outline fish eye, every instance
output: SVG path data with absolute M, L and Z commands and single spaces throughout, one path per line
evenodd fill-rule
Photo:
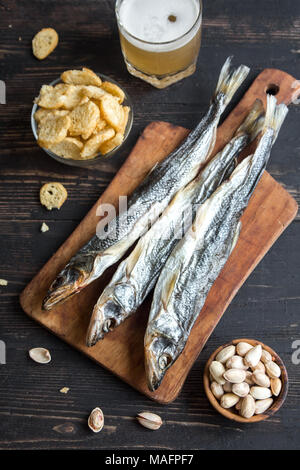
M 116 320 L 114 318 L 110 318 L 106 320 L 103 325 L 103 331 L 107 333 L 108 332 L 113 330 L 116 325 Z
M 166 353 L 165 353 L 161 355 L 158 362 L 159 364 L 160 369 L 164 370 L 165 369 L 171 364 L 172 359 L 170 355 Z

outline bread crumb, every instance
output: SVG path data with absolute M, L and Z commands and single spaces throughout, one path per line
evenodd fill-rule
M 53 50 L 57 47 L 59 39 L 57 32 L 52 28 L 44 28 L 37 33 L 34 37 L 32 41 L 32 48 L 34 56 L 38 59 L 41 60 L 45 59 Z
M 4 279 L 0 279 L 0 286 L 7 286 L 8 285 L 8 281 Z
M 45 223 L 43 221 L 43 223 L 40 229 L 42 233 L 49 231 L 49 226 Z
M 68 393 L 70 389 L 67 387 L 62 387 L 64 388 L 60 389 L 60 392 L 64 394 L 67 394 Z
M 45 183 L 40 190 L 40 200 L 41 204 L 45 206 L 49 210 L 56 209 L 60 209 L 60 208 L 66 200 L 68 195 L 67 191 L 64 186 L 60 183 L 57 182 Z

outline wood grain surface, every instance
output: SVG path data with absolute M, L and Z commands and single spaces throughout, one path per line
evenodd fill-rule
M 299 321 L 300 296 L 299 291 L 299 274 L 300 264 L 299 241 L 300 232 L 299 215 L 271 249 L 239 291 L 191 370 L 180 395 L 171 405 L 163 406 L 152 402 L 27 318 L 19 305 L 19 294 L 43 265 L 73 231 L 106 188 L 126 158 L 142 130 L 152 121 L 166 121 L 191 129 L 206 110 L 222 63 L 229 54 L 235 55 L 235 63 L 245 63 L 251 67 L 249 77 L 227 110 L 232 109 L 256 76 L 266 67 L 284 70 L 299 79 L 300 41 L 300 4 L 292 0 L 252 0 L 248 2 L 221 0 L 204 2 L 203 39 L 197 71 L 193 76 L 165 90 L 155 90 L 145 83 L 128 75 L 122 59 L 115 20 L 113 0 L 31 0 L 0 0 L 0 79 L 6 81 L 7 105 L 0 105 L 0 278 L 8 279 L 8 287 L 0 287 L 0 339 L 6 343 L 6 365 L 0 364 L 0 449 L 142 449 L 299 449 L 300 427 L 297 419 L 300 409 L 299 387 L 300 367 L 297 363 L 296 341 L 300 340 Z M 68 168 L 52 160 L 37 147 L 30 129 L 30 113 L 33 99 L 42 83 L 49 83 L 65 69 L 83 65 L 103 73 L 119 81 L 133 99 L 135 115 L 134 127 L 127 144 L 117 157 L 92 170 Z M 279 353 L 288 369 L 290 387 L 285 403 L 278 413 L 266 421 L 250 427 L 231 422 L 216 413 L 204 395 L 202 377 L 205 363 L 211 353 L 220 345 L 242 336 L 259 339 Z M 286 122 L 273 149 L 268 171 L 299 203 L 299 130 L 300 108 L 295 104 L 290 109 Z M 40 62 L 31 55 L 31 39 L 38 30 L 46 26 L 55 27 L 60 35 L 59 47 L 44 61 Z M 54 180 L 61 181 L 66 187 L 70 196 L 61 210 L 48 212 L 39 205 L 38 194 L 41 184 Z M 155 433 L 148 432 L 135 422 L 135 414 L 144 409 L 160 413 L 165 425 Z M 91 435 L 86 424 L 89 411 L 96 406 L 102 406 L 107 424 L 99 435 Z M 53 360 L 48 366 L 40 367 L 29 360 L 27 352 L 33 346 L 44 346 L 51 350 Z M 44 220 L 51 230 L 43 235 L 39 229 Z M 65 385 L 71 388 L 66 396 L 58 391 Z
M 96 214 L 102 204 L 113 204 L 118 210 L 119 196 L 130 194 L 139 184 L 154 166 L 172 151 L 188 133 L 184 128 L 161 122 L 154 122 L 147 126 L 134 148 L 108 188 L 72 234 L 42 269 L 21 294 L 21 305 L 27 314 L 61 338 L 87 355 L 135 388 L 159 403 L 169 403 L 176 398 L 192 365 L 235 294 L 260 260 L 287 226 L 295 217 L 298 210 L 297 203 L 268 173 L 264 174 L 242 218 L 242 230 L 236 247 L 212 288 L 193 328 L 186 346 L 176 363 L 169 369 L 160 387 L 154 392 L 150 392 L 147 386 L 144 368 L 144 336 L 151 303 L 151 294 L 134 315 L 92 348 L 85 347 L 86 333 L 93 307 L 117 266 L 113 267 L 98 280 L 78 294 L 49 312 L 42 311 L 41 305 L 50 285 L 66 263 L 96 232 L 96 228 L 99 218 Z M 258 97 L 266 102 L 267 91 L 276 84 L 276 96 L 279 102 L 290 103 L 298 90 L 293 89 L 295 78 L 279 70 L 267 69 L 258 76 L 244 96 L 217 131 L 216 143 L 212 156 L 228 143 Z M 251 151 L 247 148 L 245 154 Z

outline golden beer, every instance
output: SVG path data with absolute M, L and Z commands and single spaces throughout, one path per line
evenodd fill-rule
M 201 0 L 117 0 L 116 9 L 122 51 L 127 68 L 130 73 L 150 83 L 157 88 L 163 88 L 177 81 L 194 73 L 201 42 L 202 5 Z

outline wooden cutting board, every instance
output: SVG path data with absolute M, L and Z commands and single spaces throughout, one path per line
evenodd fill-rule
M 185 349 L 177 361 L 168 371 L 162 384 L 156 392 L 150 392 L 147 388 L 144 369 L 143 339 L 151 301 L 151 295 L 134 315 L 92 348 L 85 347 L 85 336 L 91 312 L 96 300 L 114 272 L 115 267 L 110 268 L 104 275 L 81 292 L 50 312 L 41 312 L 41 303 L 50 284 L 65 264 L 94 233 L 99 219 L 96 215 L 97 208 L 103 203 L 113 203 L 117 208 L 119 195 L 128 195 L 135 189 L 155 163 L 161 160 L 180 143 L 188 133 L 186 129 L 163 122 L 153 122 L 146 127 L 128 158 L 98 201 L 72 234 L 24 290 L 20 298 L 21 304 L 25 312 L 36 321 L 141 392 L 160 403 L 168 403 L 176 398 L 191 367 L 237 291 L 265 254 L 295 216 L 297 212 L 297 203 L 266 171 L 259 183 L 242 218 L 242 231 L 236 247 L 212 288 L 205 304 L 195 324 Z M 300 90 L 295 88 L 296 79 L 281 71 L 272 69 L 265 69 L 256 79 L 237 106 L 218 129 L 216 145 L 213 154 L 220 150 L 231 138 L 251 107 L 256 97 L 266 102 L 266 91 L 270 88 L 275 92 L 279 102 L 290 103 Z

